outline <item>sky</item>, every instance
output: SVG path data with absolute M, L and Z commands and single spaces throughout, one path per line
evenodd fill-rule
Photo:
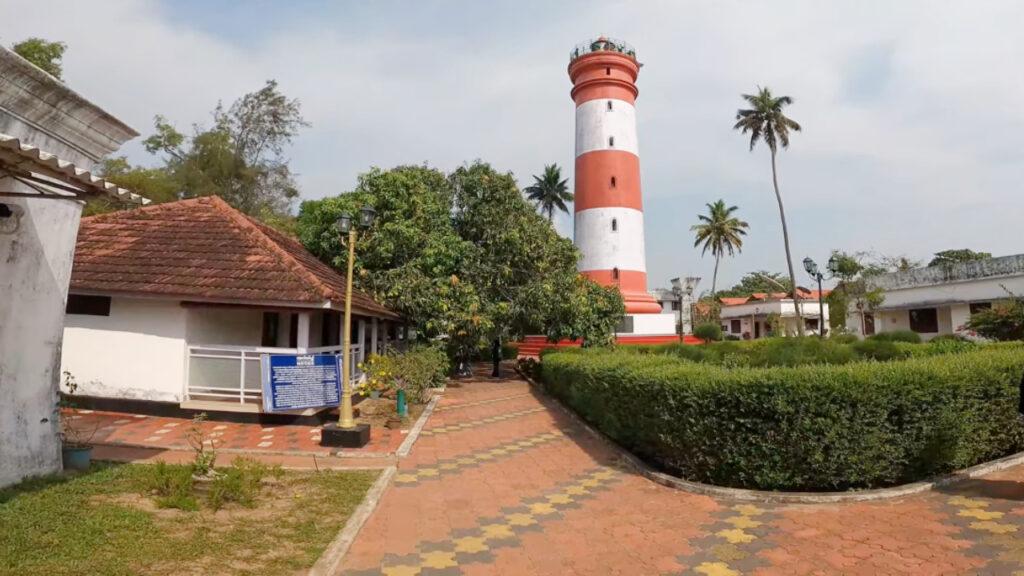
M 425 163 L 448 171 L 477 158 L 514 173 L 523 187 L 549 163 L 558 163 L 571 179 L 574 153 L 574 111 L 566 69 L 573 45 L 604 34 L 631 42 L 642 62 L 637 107 L 650 288 L 665 286 L 673 276 L 701 276 L 700 290 L 710 288 L 714 260 L 694 248 L 690 227 L 708 202 L 725 199 L 751 227 L 740 255 L 723 260 L 717 284 L 728 287 L 749 270 L 784 271 L 785 259 L 767 149 L 748 150 L 748 139 L 731 129 L 741 96 L 765 85 L 796 100 L 786 112 L 805 127 L 779 157 L 779 176 L 799 284 L 811 284 L 799 261 L 808 255 L 823 265 L 833 248 L 926 260 L 936 251 L 964 247 L 1004 255 L 1024 252 L 1024 146 L 1020 135 L 1024 130 L 1024 33 L 1024 3 L 1012 1 L 741 2 L 724 0 L 655 2 L 547 1 L 267 2 L 105 0 L 97 2 L 0 0 L 0 42 L 7 46 L 32 35 L 66 42 L 65 83 L 144 134 L 121 149 L 135 164 L 157 163 L 140 145 L 159 113 L 183 130 L 211 123 L 210 111 L 276 78 L 283 93 L 299 99 L 311 127 L 302 131 L 288 152 L 305 200 L 347 192 L 368 168 Z M 558 231 L 572 237 L 571 215 L 556 218 Z

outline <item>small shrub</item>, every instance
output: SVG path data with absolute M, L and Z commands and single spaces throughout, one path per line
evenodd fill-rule
M 231 502 L 250 508 L 254 506 L 261 490 L 263 479 L 268 476 L 280 477 L 283 472 L 279 467 L 272 468 L 251 458 L 239 457 L 232 462 L 232 467 L 219 470 L 219 474 L 213 481 L 207 496 L 207 502 L 210 508 L 216 511 L 222 508 L 224 504 Z
M 829 340 L 836 343 L 841 344 L 853 344 L 860 341 L 859 337 L 855 334 L 849 333 L 837 333 L 830 337 Z
M 428 389 L 441 387 L 445 384 L 449 368 L 449 361 L 445 352 L 439 347 L 424 345 L 416 346 L 405 352 L 390 351 L 386 354 L 373 356 L 364 366 L 367 377 L 366 386 L 371 389 L 384 390 L 405 390 L 412 402 L 421 403 L 425 400 Z
M 707 324 L 702 324 L 693 329 L 694 336 L 706 342 L 717 341 L 722 340 L 722 331 L 719 325 L 712 323 L 705 323 Z
M 897 342 L 892 340 L 871 338 L 868 338 L 851 345 L 852 350 L 862 359 L 881 361 L 889 361 L 894 359 L 907 357 L 908 353 L 897 346 Z
M 903 342 L 915 344 L 921 343 L 922 339 L 918 333 L 908 330 L 896 330 L 894 331 L 881 332 L 866 338 L 870 340 L 896 342 Z
M 139 484 L 140 491 L 144 494 L 152 496 L 158 507 L 163 508 L 174 508 L 189 511 L 198 510 L 198 503 L 193 495 L 193 471 L 191 466 L 179 465 L 171 465 L 159 460 L 153 467 L 140 467 Z
M 972 315 L 967 323 L 966 327 L 976 332 L 983 337 L 1001 341 L 1024 340 L 1024 298 L 1014 296 L 1010 300 L 1003 302 L 998 302 L 989 309 L 980 311 Z
M 198 476 L 206 476 L 212 473 L 216 462 L 216 451 L 215 440 L 208 437 L 203 426 L 207 419 L 207 415 L 203 412 L 194 416 L 189 428 L 186 432 L 186 440 L 193 451 L 192 472 Z

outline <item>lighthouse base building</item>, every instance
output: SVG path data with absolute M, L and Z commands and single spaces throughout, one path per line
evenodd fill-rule
M 571 95 L 576 107 L 574 241 L 581 253 L 580 272 L 601 285 L 618 287 L 624 299 L 627 314 L 617 332 L 619 342 L 666 342 L 678 338 L 674 316 L 661 314 L 661 305 L 647 290 L 644 238 L 644 225 L 635 103 L 638 93 L 636 82 L 641 66 L 632 47 L 623 42 L 602 37 L 577 46 L 571 54 L 568 72 L 573 85 Z

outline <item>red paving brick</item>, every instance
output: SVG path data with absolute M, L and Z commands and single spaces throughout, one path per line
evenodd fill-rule
M 193 424 L 190 419 L 137 415 L 123 413 L 81 410 L 73 411 L 68 415 L 74 419 L 77 428 L 86 432 L 96 431 L 92 441 L 100 445 L 142 447 L 170 450 L 189 450 L 187 435 Z M 258 453 L 301 453 L 329 455 L 339 449 L 320 446 L 320 427 L 304 425 L 279 425 L 207 421 L 201 424 L 202 432 L 222 450 Z M 408 428 L 402 430 L 374 427 L 369 445 L 357 450 L 346 449 L 344 453 L 382 455 L 395 452 L 407 436 Z
M 952 488 L 892 501 L 823 505 L 754 505 L 690 494 L 658 485 L 619 466 L 617 454 L 574 424 L 548 399 L 514 376 L 498 380 L 477 376 L 447 390 L 408 458 L 400 460 L 395 478 L 347 554 L 343 574 L 500 575 L 671 574 L 1011 574 L 1024 569 L 1024 470 L 1020 467 Z

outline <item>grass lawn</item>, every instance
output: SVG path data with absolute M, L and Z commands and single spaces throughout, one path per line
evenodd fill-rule
M 44 574 L 49 575 L 194 575 L 205 574 L 258 575 L 299 574 L 311 567 L 360 502 L 379 473 L 372 471 L 302 473 L 289 471 L 262 488 L 253 508 L 230 504 L 215 512 L 205 507 L 193 512 L 159 508 L 142 487 L 154 466 L 99 464 L 87 473 L 31 480 L 0 491 L 0 575 Z

